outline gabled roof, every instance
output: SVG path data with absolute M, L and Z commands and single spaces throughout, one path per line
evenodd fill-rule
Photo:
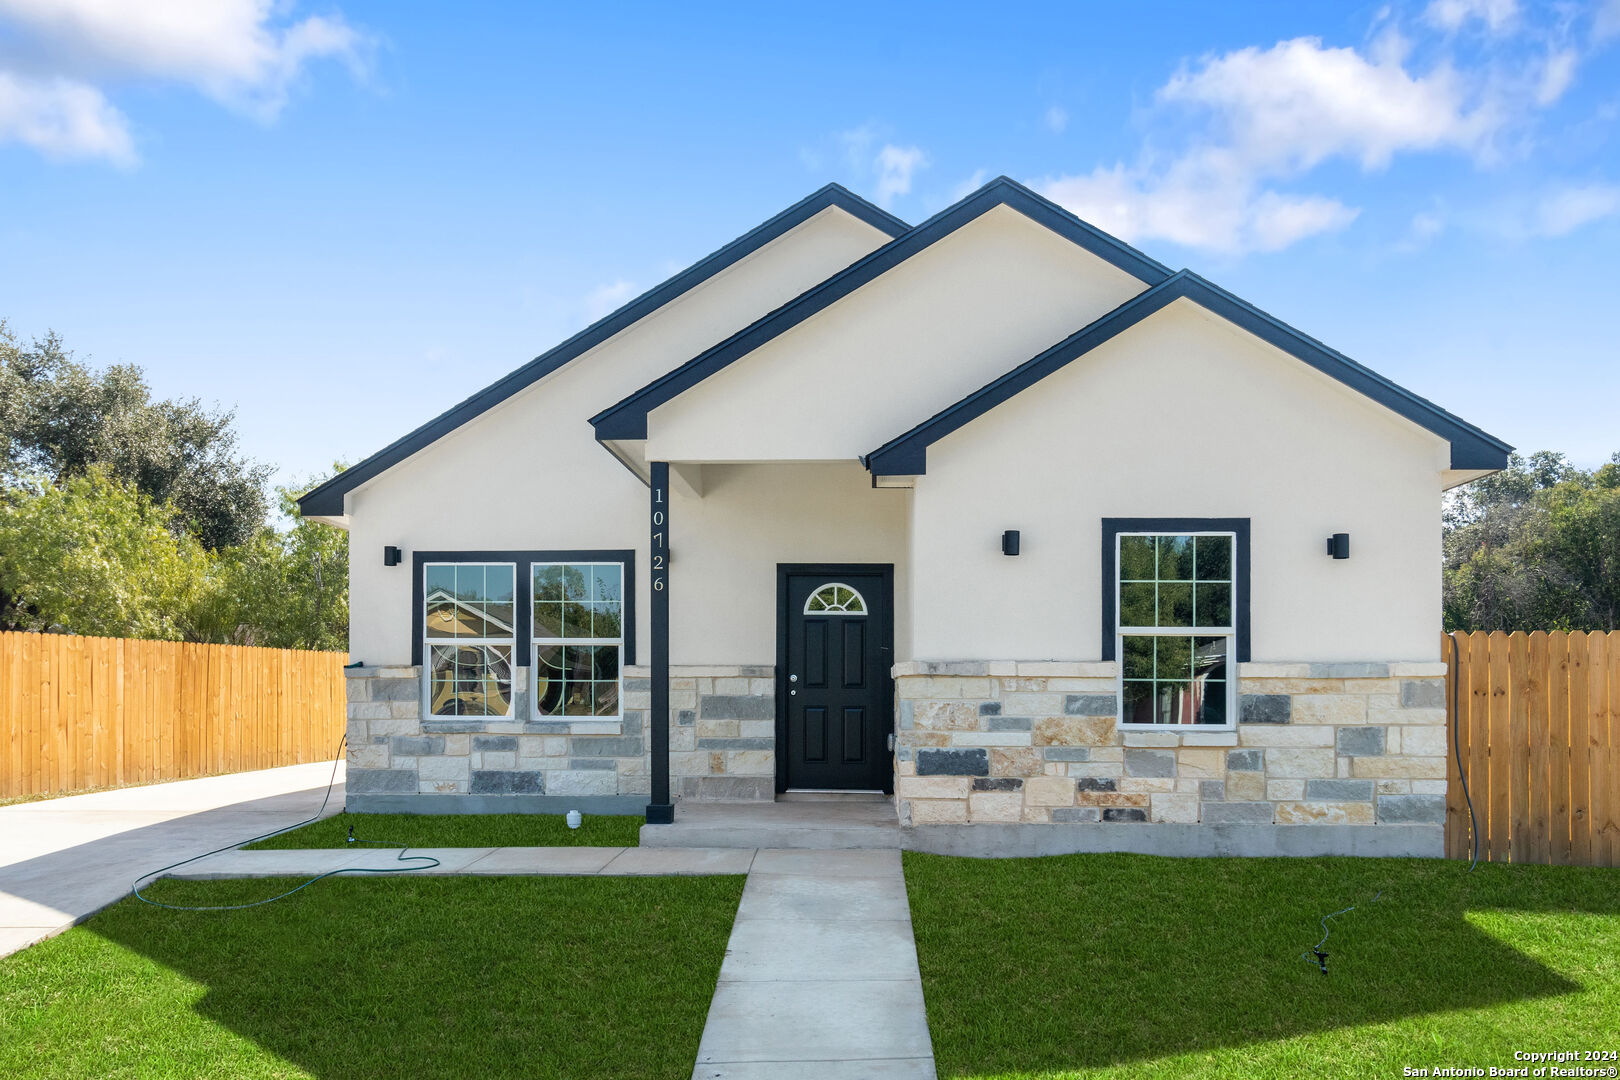
M 1505 468 L 1511 446 L 1185 269 L 1124 303 L 1082 329 L 867 455 L 862 461 L 875 477 L 925 474 L 927 447 L 1177 300 L 1186 298 L 1443 438 L 1451 443 L 1451 468 L 1458 470 L 1499 470 Z
M 1149 285 L 1156 285 L 1171 276 L 1170 269 L 1003 175 L 990 183 L 669 373 L 591 418 L 598 441 L 646 439 L 648 413 L 662 405 L 998 206 L 1009 206 Z
M 907 233 L 911 226 L 838 184 L 829 184 L 482 390 L 447 411 L 304 495 L 298 502 L 304 516 L 342 516 L 344 494 L 415 453 L 688 292 L 829 207 L 836 207 L 894 238 Z

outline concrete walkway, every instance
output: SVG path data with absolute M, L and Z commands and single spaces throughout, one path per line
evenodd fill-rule
M 128 893 L 136 876 L 175 861 L 295 823 L 316 813 L 333 773 L 333 763 L 327 762 L 130 788 L 0 807 L 0 957 L 68 928 Z M 344 800 L 344 767 L 339 763 L 327 815 L 341 811 Z
M 933 1079 L 935 1071 L 899 850 L 760 850 L 753 860 L 700 1045 L 694 1080 L 841 1080 L 845 1078 Z
M 752 849 L 657 849 L 614 847 L 538 847 L 410 848 L 403 863 L 398 858 L 398 849 L 359 846 L 333 849 L 237 850 L 223 852 L 180 868 L 168 876 L 189 880 L 318 875 L 332 871 L 374 868 L 423 867 L 411 857 L 430 856 L 441 864 L 412 870 L 413 874 L 432 876 L 465 875 L 553 875 L 596 876 L 747 874 L 756 854 Z

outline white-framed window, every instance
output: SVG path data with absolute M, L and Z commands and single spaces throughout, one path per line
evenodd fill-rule
M 530 564 L 532 607 L 532 667 L 534 714 L 537 719 L 589 718 L 599 720 L 619 719 L 621 714 L 625 605 L 625 567 L 620 562 L 535 562 Z
M 818 588 L 810 594 L 805 603 L 804 614 L 839 615 L 865 615 L 869 612 L 859 591 L 848 585 L 840 582 L 832 582 Z
M 1120 725 L 1129 728 L 1187 725 L 1232 727 L 1235 720 L 1235 595 L 1236 533 L 1229 532 L 1149 533 L 1116 534 L 1116 649 L 1120 670 Z
M 453 563 L 431 562 L 423 564 L 423 646 L 427 672 L 427 709 L 430 716 L 509 716 L 512 711 L 512 668 L 515 648 L 516 570 L 515 563 Z

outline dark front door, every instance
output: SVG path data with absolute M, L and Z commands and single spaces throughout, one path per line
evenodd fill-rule
M 779 567 L 779 692 L 783 705 L 785 754 L 779 754 L 779 787 L 792 789 L 892 791 L 892 769 L 887 741 L 892 729 L 892 698 L 889 673 L 892 661 L 892 568 L 885 565 Z

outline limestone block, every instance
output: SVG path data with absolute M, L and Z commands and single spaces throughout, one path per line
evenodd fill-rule
M 972 731 L 980 729 L 980 717 L 976 703 L 957 701 L 920 701 L 913 708 L 913 722 L 917 728 L 935 731 Z
M 1023 803 L 1021 792 L 975 792 L 968 797 L 969 817 L 973 822 L 1017 822 L 1021 820 Z
M 1150 793 L 1130 792 L 1100 792 L 1080 791 L 1076 797 L 1077 805 L 1107 808 L 1112 807 L 1136 807 L 1145 808 L 1149 806 L 1151 797 Z
M 1117 790 L 1125 792 L 1150 793 L 1169 793 L 1174 791 L 1176 782 L 1173 778 L 1163 777 L 1125 777 L 1117 779 Z
M 470 751 L 470 735 L 464 734 L 447 734 L 443 736 L 443 752 L 445 756 L 466 756 Z M 567 740 L 562 740 L 565 744 Z
M 1239 727 L 1239 740 L 1241 745 L 1259 747 L 1331 747 L 1334 743 L 1334 728 L 1330 726 L 1291 726 L 1268 727 L 1245 726 Z
M 1036 807 L 1027 805 L 1022 809 L 1021 816 L 1022 822 L 1028 824 L 1049 824 L 1051 820 L 1052 807 Z
M 1277 747 L 1267 750 L 1266 775 L 1277 778 L 1302 778 L 1313 777 L 1330 778 L 1336 775 L 1334 752 L 1330 749 L 1283 747 Z M 1355 759 L 1359 761 L 1373 759 Z
M 1281 801 L 1275 805 L 1276 822 L 1281 824 L 1373 824 L 1373 808 L 1371 802 L 1303 802 Z
M 733 738 L 740 737 L 740 721 L 733 718 L 717 719 L 699 718 L 695 725 L 697 736 L 701 738 Z
M 1075 801 L 1075 783 L 1072 779 L 1061 777 L 1036 776 L 1026 779 L 1024 785 L 1024 800 L 1026 806 L 1072 806 Z
M 1381 779 L 1376 782 L 1376 794 L 1406 794 L 1412 791 L 1412 781 L 1403 779 Z
M 1425 726 L 1399 727 L 1400 735 L 1400 754 L 1406 756 L 1444 756 L 1450 752 L 1448 732 L 1444 726 Z
M 909 801 L 912 825 L 945 824 L 962 824 L 968 821 L 968 802 L 964 800 L 938 800 L 927 799 Z
M 1415 779 L 1410 781 L 1410 789 L 1412 794 L 1433 794 L 1446 795 L 1448 791 L 1449 781 L 1431 779 L 1429 780 Z
M 1266 784 L 1266 798 L 1270 801 L 1299 801 L 1304 799 L 1305 779 L 1283 779 L 1281 780 L 1268 780 Z
M 1259 772 L 1229 772 L 1226 776 L 1226 796 L 1229 800 L 1243 802 L 1257 802 L 1266 799 L 1266 782 L 1263 774 Z
M 1417 756 L 1402 755 L 1370 758 L 1354 758 L 1352 765 L 1352 775 L 1369 778 L 1444 779 L 1446 775 L 1446 759 L 1441 756 Z
M 1092 717 L 1048 715 L 1037 718 L 1033 726 L 1031 737 L 1032 744 L 1036 746 L 1060 745 L 1065 746 L 1105 746 L 1113 741 L 1115 722 L 1114 717 Z
M 1226 751 L 1215 748 L 1192 748 L 1182 747 L 1176 755 L 1178 776 L 1204 779 L 1219 779 L 1225 775 Z
M 1051 716 L 1063 716 L 1065 695 L 1058 693 L 1014 693 L 1002 696 L 1003 711 L 1010 715 Z
M 1367 702 L 1365 696 L 1350 694 L 1295 694 L 1292 700 L 1293 724 L 1365 724 L 1367 717 Z
M 1150 812 L 1150 820 L 1157 822 L 1196 823 L 1199 819 L 1200 800 L 1196 795 L 1182 794 L 1155 794 L 1151 797 Z
M 960 799 L 968 797 L 974 782 L 971 777 L 941 776 L 933 777 L 905 777 L 900 779 L 897 789 L 899 797 L 909 799 Z
M 545 793 L 551 795 L 611 795 L 617 793 L 617 776 L 614 770 L 558 770 L 545 773 Z
M 389 746 L 385 743 L 379 744 L 363 743 L 351 744 L 347 748 L 347 763 L 349 768 L 366 769 L 386 769 L 389 765 Z
M 1042 751 L 1036 748 L 1026 747 L 991 748 L 989 752 L 990 769 L 989 775 L 1001 777 L 1023 777 L 1040 775 L 1043 771 Z
M 751 776 L 775 776 L 775 755 L 773 750 L 735 750 L 725 752 L 725 763 L 724 770 L 728 775 Z
M 418 770 L 421 780 L 467 780 L 469 776 L 469 757 L 426 757 L 419 760 Z

